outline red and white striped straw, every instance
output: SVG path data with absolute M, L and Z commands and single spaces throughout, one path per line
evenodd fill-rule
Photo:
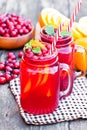
M 69 25 L 67 29 L 68 32 L 70 32 L 74 21 L 75 21 L 76 16 L 78 13 L 82 4 L 82 0 L 79 0 L 72 14 Z
M 61 32 L 64 25 L 64 23 L 61 23 L 59 26 L 58 31 L 57 29 L 58 33 L 57 31 L 58 36 L 57 34 L 58 38 L 59 37 Z
M 54 35 L 52 44 L 51 45 L 51 53 L 52 55 L 55 50 L 56 52 L 56 35 Z
M 59 37 L 64 25 L 64 23 L 61 23 L 58 28 L 56 32 L 56 35 L 55 38 L 57 42 L 58 38 Z

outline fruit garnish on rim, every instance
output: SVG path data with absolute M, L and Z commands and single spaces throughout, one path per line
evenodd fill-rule
M 71 36 L 71 33 L 66 31 L 61 31 L 60 36 L 61 37 L 66 37 Z
M 46 59 L 48 55 L 49 57 L 50 48 L 51 46 L 49 44 L 45 43 L 44 44 L 39 41 L 32 39 L 32 40 L 25 44 L 24 48 L 24 52 L 27 54 L 28 54 L 29 57 L 33 59 L 37 59 L 35 60 L 39 59 L 43 59 L 43 57 L 46 57 Z
M 54 36 L 55 34 L 54 27 L 50 25 L 49 25 L 45 27 L 45 32 L 49 35 Z

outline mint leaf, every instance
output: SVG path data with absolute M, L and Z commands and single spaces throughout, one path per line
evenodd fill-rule
M 40 47 L 36 47 L 32 49 L 33 53 L 37 54 L 41 52 L 41 51 Z
M 60 34 L 61 37 L 71 36 L 71 33 L 66 31 L 62 31 Z
M 55 33 L 54 28 L 53 26 L 49 25 L 45 27 L 45 32 L 49 35 L 54 36 Z
M 25 48 L 31 48 L 32 50 L 32 46 L 28 43 L 26 45 L 25 43 Z

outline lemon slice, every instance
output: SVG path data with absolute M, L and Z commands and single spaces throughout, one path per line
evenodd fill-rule
M 38 21 L 41 27 L 51 24 L 49 25 L 52 25 L 57 28 L 61 22 L 68 21 L 69 19 L 57 11 L 56 9 L 52 8 L 45 8 L 41 10 Z
M 82 24 L 86 23 L 87 25 L 87 16 L 83 16 L 85 17 L 81 17 L 79 20 L 79 23 L 84 23 Z
M 42 9 L 42 11 L 40 13 L 39 18 L 38 22 L 39 21 L 41 27 L 46 26 L 48 23 L 47 18 L 48 20 L 47 16 L 48 17 L 50 13 L 51 17 L 54 13 L 55 14 L 59 12 L 55 9 L 53 8 L 46 8 Z
M 87 50 L 87 38 L 80 38 L 75 41 L 75 42 L 77 45 L 81 45 L 82 46 Z
M 76 28 L 72 28 L 72 35 L 74 39 L 75 40 L 79 38 L 82 38 L 83 36 L 81 33 L 76 30 Z
M 76 28 L 82 35 L 87 36 L 87 23 L 81 24 L 83 23 L 78 23 L 77 27 Z
M 59 25 L 60 25 L 62 17 L 61 19 L 61 16 L 60 16 L 56 14 L 54 14 L 51 20 L 52 20 L 52 25 L 54 25 L 57 29 Z

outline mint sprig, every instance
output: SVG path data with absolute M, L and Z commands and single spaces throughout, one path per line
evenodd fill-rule
M 71 33 L 66 31 L 61 31 L 60 36 L 62 37 L 71 36 Z
M 54 28 L 53 26 L 49 25 L 45 27 L 45 32 L 49 35 L 54 36 L 55 33 Z
M 33 53 L 36 54 L 40 53 L 41 51 L 40 47 L 36 47 L 32 49 Z

